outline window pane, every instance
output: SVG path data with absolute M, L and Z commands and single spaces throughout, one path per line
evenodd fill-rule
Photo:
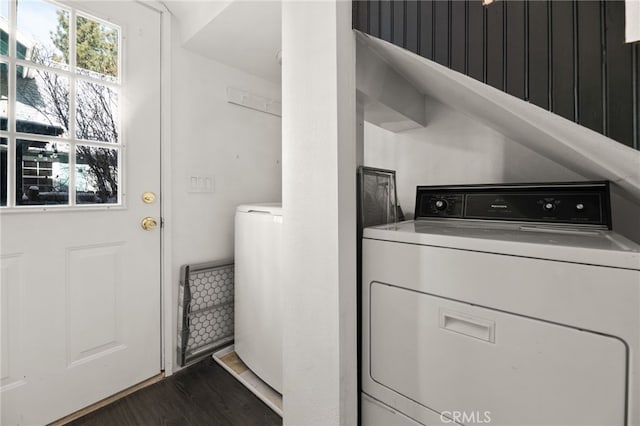
M 7 202 L 7 161 L 8 156 L 7 147 L 7 138 L 0 138 L 0 206 L 6 206 Z
M 46 142 L 26 140 L 17 140 L 16 159 L 16 205 L 35 205 L 68 204 L 68 194 L 69 166 L 68 162 L 69 150 L 68 145 L 55 142 Z
M 104 85 L 97 83 L 82 81 L 78 81 L 77 85 L 76 104 L 76 137 L 79 139 L 117 143 L 119 131 L 118 100 L 118 95 L 116 91 Z
M 17 100 L 16 107 L 16 131 L 21 132 L 53 136 L 62 136 L 67 133 L 69 117 L 69 86 L 68 79 L 56 73 L 31 69 L 26 75 L 18 74 L 16 81 Z
M 102 78 L 115 82 L 118 75 L 118 43 L 119 37 L 117 28 L 98 22 L 82 16 L 77 16 L 76 51 L 76 57 L 78 72 L 84 75 L 89 75 L 96 78 Z
M 8 56 L 8 37 L 9 29 L 8 18 L 9 4 L 8 0 L 0 0 L 0 55 Z
M 0 130 L 7 130 L 8 118 L 8 64 L 6 63 L 0 62 Z
M 16 50 L 17 58 L 31 61 L 49 66 L 60 67 L 68 63 L 69 13 L 65 10 L 40 0 L 29 0 L 27 1 L 18 1 L 17 8 L 17 31 Z
M 118 203 L 118 149 L 101 148 L 78 145 L 76 148 L 76 200 L 77 204 L 113 204 Z

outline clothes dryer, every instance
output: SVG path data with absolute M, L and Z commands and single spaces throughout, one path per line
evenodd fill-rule
M 640 246 L 610 230 L 607 186 L 598 183 L 569 186 L 561 190 L 554 186 L 449 187 L 443 188 L 423 187 L 418 189 L 416 220 L 364 229 L 362 301 L 363 312 L 362 425 L 471 424 L 512 425 L 640 425 Z

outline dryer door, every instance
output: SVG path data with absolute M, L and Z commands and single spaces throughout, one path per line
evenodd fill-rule
M 482 308 L 384 284 L 372 282 L 369 289 L 369 334 L 369 379 L 377 386 L 393 392 L 396 396 L 437 412 L 461 424 L 484 422 L 494 425 L 625 425 L 625 417 L 627 352 L 625 345 L 618 339 L 538 320 Z M 365 391 L 369 392 L 370 385 L 365 385 Z

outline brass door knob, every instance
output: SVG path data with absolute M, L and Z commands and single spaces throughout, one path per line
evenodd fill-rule
M 150 217 L 146 217 L 142 220 L 141 225 L 141 227 L 145 230 L 149 231 L 152 230 L 157 227 L 157 222 L 154 218 Z

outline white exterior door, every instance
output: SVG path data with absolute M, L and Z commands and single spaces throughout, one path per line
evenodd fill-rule
M 5 71 L 4 121 L 0 130 L 3 153 L 3 204 L 1 211 L 1 371 L 2 425 L 35 425 L 51 422 L 156 375 L 161 372 L 160 305 L 160 13 L 136 2 L 70 2 L 53 4 L 38 0 L 2 3 L 10 49 L 0 59 Z M 56 37 L 51 31 L 42 31 L 39 15 L 28 7 L 42 7 L 57 30 L 66 31 L 44 57 L 47 46 L 37 38 Z M 147 231 L 140 226 L 144 217 L 153 218 L 159 226 Z M 142 197 L 145 192 L 155 193 L 157 199 L 147 203 Z M 92 47 L 90 37 L 97 34 L 105 40 Z M 39 102 L 29 98 L 29 86 L 39 97 Z M 57 115 L 54 109 L 63 107 L 65 112 Z

